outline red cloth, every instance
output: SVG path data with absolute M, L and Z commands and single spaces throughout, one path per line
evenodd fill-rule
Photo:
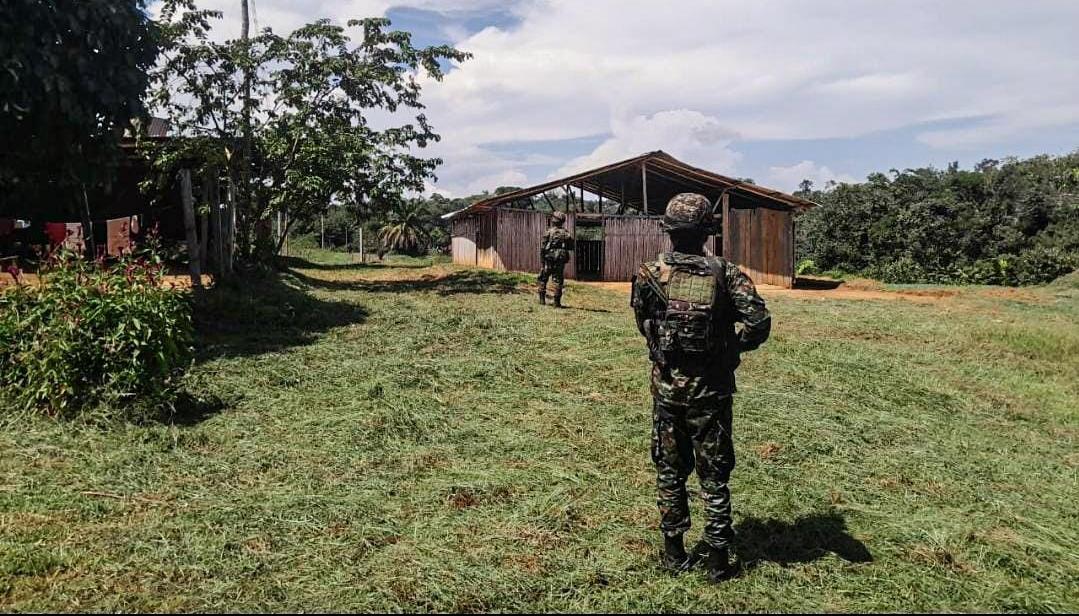
M 63 243 L 67 235 L 66 223 L 45 223 L 45 232 L 49 240 L 50 245 L 58 245 Z
M 83 232 L 81 223 L 45 223 L 45 230 L 51 246 L 62 246 L 71 250 L 82 251 L 85 245 L 84 243 Z

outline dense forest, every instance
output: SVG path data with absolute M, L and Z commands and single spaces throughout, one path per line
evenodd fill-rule
M 1079 151 L 1060 156 L 1043 155 L 1027 159 L 984 160 L 972 170 L 961 170 L 955 162 L 946 169 L 922 168 L 871 174 L 864 183 L 832 185 L 816 191 L 808 181 L 797 194 L 821 204 L 800 217 L 796 224 L 798 256 L 802 273 L 831 271 L 861 274 L 887 282 L 906 283 L 962 283 L 1020 285 L 1045 282 L 1079 267 Z

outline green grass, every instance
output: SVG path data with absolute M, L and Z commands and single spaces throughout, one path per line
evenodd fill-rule
M 1079 451 L 1079 287 L 1054 284 L 1014 298 L 972 290 L 934 304 L 775 297 L 769 301 L 776 322 L 773 338 L 740 369 L 734 419 L 738 461 L 732 484 L 743 576 L 715 588 L 697 573 L 671 578 L 656 567 L 659 540 L 648 449 L 650 417 L 646 356 L 622 295 L 571 283 L 565 312 L 535 305 L 529 278 L 399 258 L 379 267 L 349 264 L 345 255 L 311 253 L 282 278 L 262 280 L 241 291 L 222 288 L 199 298 L 199 356 L 190 387 L 200 396 L 169 425 L 95 425 L 0 412 L 0 608 L 6 611 L 67 610 L 242 611 L 341 610 L 780 611 L 1073 611 L 1079 608 Z

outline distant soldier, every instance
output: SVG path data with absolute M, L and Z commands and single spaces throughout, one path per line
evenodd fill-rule
M 553 279 L 553 306 L 560 309 L 564 280 L 564 268 L 569 259 L 570 253 L 573 249 L 573 236 L 563 228 L 566 218 L 563 212 L 555 211 L 551 217 L 550 226 L 543 235 L 540 252 L 542 267 L 538 277 L 538 295 L 540 304 L 546 304 L 546 292 L 547 282 L 549 278 Z
M 735 464 L 732 436 L 732 396 L 736 392 L 734 374 L 741 352 L 755 349 L 770 336 L 771 318 L 752 281 L 734 264 L 720 257 L 705 256 L 704 244 L 714 225 L 711 205 L 705 196 L 683 192 L 670 200 L 662 223 L 672 242 L 673 252 L 660 254 L 657 261 L 643 264 L 633 282 L 631 300 L 639 330 L 646 339 L 652 361 L 651 386 L 654 403 L 651 455 L 656 467 L 660 526 L 664 538 L 663 565 L 676 573 L 703 561 L 710 579 L 718 582 L 734 572 L 728 553 L 734 536 L 728 480 Z M 702 540 L 687 556 L 682 537 L 690 526 L 686 480 L 696 465 L 706 520 Z M 739 332 L 734 323 L 743 323 Z

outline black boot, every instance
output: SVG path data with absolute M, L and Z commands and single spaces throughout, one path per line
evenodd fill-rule
M 682 535 L 677 535 L 672 537 L 664 536 L 664 547 L 662 557 L 662 566 L 670 572 L 676 574 L 687 570 L 690 564 L 690 560 L 685 550 Z
M 560 294 L 554 296 L 553 306 L 556 308 L 563 308 L 561 301 L 561 295 Z
M 540 306 L 541 305 L 546 305 L 546 293 L 542 291 L 538 293 L 538 298 Z
M 714 584 L 731 578 L 736 572 L 736 568 L 729 562 L 729 551 L 728 547 L 716 548 L 702 540 L 694 547 L 691 559 L 691 565 L 703 564 L 704 572 Z

